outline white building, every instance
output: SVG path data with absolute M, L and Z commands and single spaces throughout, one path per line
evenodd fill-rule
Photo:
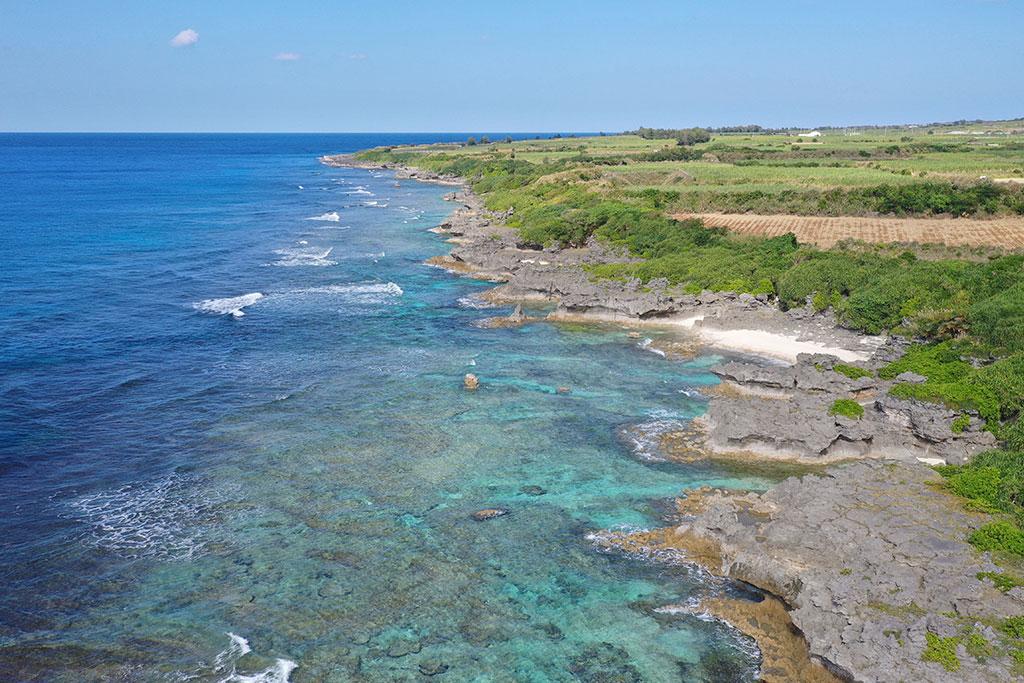
M 797 137 L 812 138 L 816 138 L 821 136 L 821 132 L 816 130 L 804 133 L 799 133 Z

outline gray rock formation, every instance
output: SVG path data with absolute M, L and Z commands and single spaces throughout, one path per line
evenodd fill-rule
M 712 451 L 725 452 L 745 451 L 767 456 L 821 462 L 860 457 L 885 457 L 911 462 L 922 459 L 961 464 L 976 453 L 996 446 L 993 434 L 982 430 L 982 421 L 975 418 L 962 433 L 953 433 L 951 426 L 958 413 L 938 404 L 900 399 L 886 394 L 893 383 L 873 377 L 853 379 L 830 369 L 837 359 L 827 356 L 801 354 L 794 366 L 767 366 L 760 363 L 733 361 L 713 367 L 712 371 L 737 391 L 730 395 L 712 397 L 705 420 L 708 446 Z M 835 399 L 851 398 L 861 403 L 865 411 L 861 419 L 829 415 L 829 408 Z
M 679 537 L 709 540 L 718 546 L 722 565 L 711 568 L 717 573 L 746 581 L 781 597 L 791 609 L 792 622 L 805 634 L 812 652 L 855 681 L 1007 681 L 1013 678 L 1006 645 L 987 624 L 1024 613 L 1021 597 L 1000 592 L 977 574 L 999 570 L 986 555 L 976 552 L 964 539 L 987 518 L 964 510 L 956 499 L 934 486 L 940 477 L 924 466 L 864 461 L 834 468 L 828 475 L 788 479 L 763 494 L 704 493 L 697 501 L 697 516 L 676 530 Z M 956 647 L 961 670 L 954 676 L 937 663 L 923 660 L 927 631 L 939 636 L 960 638 Z M 966 635 L 976 633 L 987 640 L 995 652 L 989 657 L 977 657 L 965 651 Z

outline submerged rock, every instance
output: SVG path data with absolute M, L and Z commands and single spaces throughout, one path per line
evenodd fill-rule
M 420 652 L 421 648 L 421 644 L 419 641 L 402 638 L 394 641 L 389 645 L 386 651 L 387 656 L 394 658 L 399 658 Z
M 547 490 L 540 486 L 536 485 L 528 485 L 520 488 L 520 492 L 526 494 L 526 495 L 537 496 L 543 495 L 547 493 Z
M 471 517 L 475 520 L 481 522 L 504 516 L 509 514 L 510 510 L 506 508 L 485 508 L 472 513 Z
M 425 660 L 418 665 L 419 672 L 426 676 L 433 676 L 443 674 L 448 671 L 449 665 L 446 664 L 437 660 Z
M 476 375 L 472 373 L 467 373 L 464 378 L 464 386 L 466 390 L 474 391 L 479 388 L 480 382 Z

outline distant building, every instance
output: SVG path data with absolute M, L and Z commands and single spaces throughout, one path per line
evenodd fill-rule
M 816 130 L 804 133 L 799 133 L 797 137 L 812 138 L 816 138 L 821 136 L 821 132 Z

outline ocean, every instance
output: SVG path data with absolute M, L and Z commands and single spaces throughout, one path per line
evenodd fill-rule
M 652 354 L 622 329 L 544 324 L 485 330 L 474 323 L 510 309 L 489 307 L 478 297 L 489 285 L 423 265 L 425 258 L 447 252 L 445 241 L 429 231 L 452 209 L 442 198 L 451 188 L 396 179 L 388 172 L 323 167 L 316 157 L 385 144 L 465 139 L 466 135 L 151 135 L 0 134 L 0 579 L 0 681 L 413 681 L 591 681 L 752 680 L 758 667 L 753 643 L 724 624 L 662 609 L 725 588 L 680 561 L 648 562 L 597 552 L 591 538 L 602 529 L 656 527 L 669 499 L 702 484 L 763 490 L 770 482 L 710 465 L 678 465 L 658 457 L 657 434 L 704 412 L 697 387 L 714 383 L 712 354 L 677 363 Z M 475 510 L 498 506 L 511 514 L 482 523 L 470 518 Z M 479 392 L 461 387 L 466 372 L 480 376 Z

